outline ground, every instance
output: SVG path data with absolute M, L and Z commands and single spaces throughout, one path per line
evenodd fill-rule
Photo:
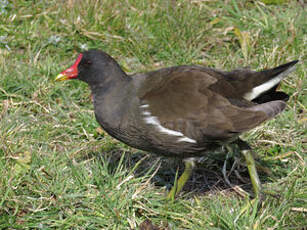
M 0 0 L 0 229 L 137 229 L 146 220 L 161 229 L 271 229 L 303 229 L 306 224 L 306 137 L 306 19 L 306 6 L 303 1 L 275 1 L 197 0 L 189 1 L 177 0 L 125 0 L 118 1 L 70 0 L 12 1 Z M 221 172 L 225 158 L 224 154 L 205 158 L 199 165 L 182 193 L 172 202 L 165 199 L 167 191 L 173 182 L 177 167 L 181 170 L 181 161 L 157 157 L 131 148 L 111 138 L 100 128 L 94 117 L 89 90 L 84 83 L 73 81 L 55 84 L 54 79 L 57 74 L 73 63 L 78 53 L 89 48 L 99 48 L 113 56 L 128 73 L 141 72 L 174 65 L 197 64 L 227 70 L 248 66 L 256 70 L 273 67 L 296 59 L 300 60 L 296 70 L 281 84 L 281 89 L 291 95 L 286 110 L 278 117 L 243 135 L 243 139 L 249 142 L 258 156 L 258 164 L 264 167 L 260 174 L 265 189 L 278 194 L 278 196 L 266 196 L 262 204 L 242 214 L 240 210 L 250 199 L 241 191 L 251 192 L 250 180 L 243 165 L 228 177 L 234 188 L 226 184 Z M 227 163 L 229 173 L 233 161 L 231 158 Z

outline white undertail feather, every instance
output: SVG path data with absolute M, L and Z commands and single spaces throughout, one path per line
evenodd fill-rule
M 281 73 L 274 78 L 258 86 L 253 88 L 251 91 L 247 92 L 244 96 L 245 99 L 250 101 L 256 98 L 263 93 L 269 90 L 275 86 L 281 81 L 290 73 L 295 69 L 295 66 L 292 66 L 292 67 Z
M 196 141 L 192 139 L 185 136 L 184 135 L 183 133 L 166 128 L 161 125 L 157 117 L 155 116 L 151 116 L 151 113 L 147 111 L 144 111 L 143 114 L 145 117 L 144 119 L 147 124 L 151 124 L 155 126 L 161 133 L 163 133 L 174 136 L 181 137 L 176 141 L 179 142 L 185 142 L 196 143 Z M 146 108 L 149 106 L 145 107 Z

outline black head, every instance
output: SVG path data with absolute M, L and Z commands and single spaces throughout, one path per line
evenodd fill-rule
M 99 85 L 109 81 L 110 80 L 120 78 L 125 75 L 125 74 L 115 60 L 111 56 L 104 52 L 99 50 L 89 50 L 82 53 L 80 53 L 74 64 L 70 67 L 62 72 L 56 77 L 56 81 L 61 81 L 71 79 L 77 79 L 85 82 L 89 84 L 90 86 Z

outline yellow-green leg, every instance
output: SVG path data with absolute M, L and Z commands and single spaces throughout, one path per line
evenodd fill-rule
M 255 197 L 254 199 L 250 200 L 248 200 L 248 203 L 242 207 L 239 214 L 237 218 L 239 218 L 242 214 L 247 212 L 249 210 L 254 210 L 258 208 L 259 202 L 261 202 L 261 183 L 259 179 L 258 172 L 257 174 L 256 166 L 251 150 L 242 150 L 242 153 L 245 158 L 249 173 L 252 184 Z
M 251 151 L 252 150 L 243 150 L 242 153 L 244 155 L 248 169 L 249 173 L 253 188 L 254 193 L 256 198 L 257 198 L 260 196 L 261 190 L 261 183 L 256 169 L 256 165 L 252 154 Z
M 235 145 L 226 145 L 227 150 L 231 153 L 236 153 L 233 151 L 235 151 L 233 147 L 235 146 L 239 147 L 240 151 L 244 157 L 245 159 L 248 170 L 253 188 L 254 194 L 257 199 L 261 194 L 261 184 L 256 168 L 256 164 L 254 158 L 253 153 L 251 149 L 248 144 L 240 139 L 238 139 L 235 143 Z M 226 174 L 226 172 L 223 172 L 223 174 Z
M 187 181 L 190 177 L 192 173 L 194 166 L 195 168 L 195 163 L 193 158 L 188 158 L 190 159 L 184 159 L 185 167 L 185 168 L 183 173 L 177 181 L 177 177 L 171 190 L 168 194 L 167 198 L 171 200 L 174 200 L 176 195 L 180 192 Z

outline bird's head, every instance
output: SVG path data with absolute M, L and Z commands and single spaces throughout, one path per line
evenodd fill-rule
M 99 84 L 104 82 L 111 77 L 115 77 L 124 73 L 120 67 L 114 59 L 106 53 L 102 51 L 98 50 L 89 50 L 79 54 L 74 64 L 67 69 L 61 72 L 55 79 L 55 81 L 61 81 L 73 79 L 77 79 L 85 82 L 91 85 Z

